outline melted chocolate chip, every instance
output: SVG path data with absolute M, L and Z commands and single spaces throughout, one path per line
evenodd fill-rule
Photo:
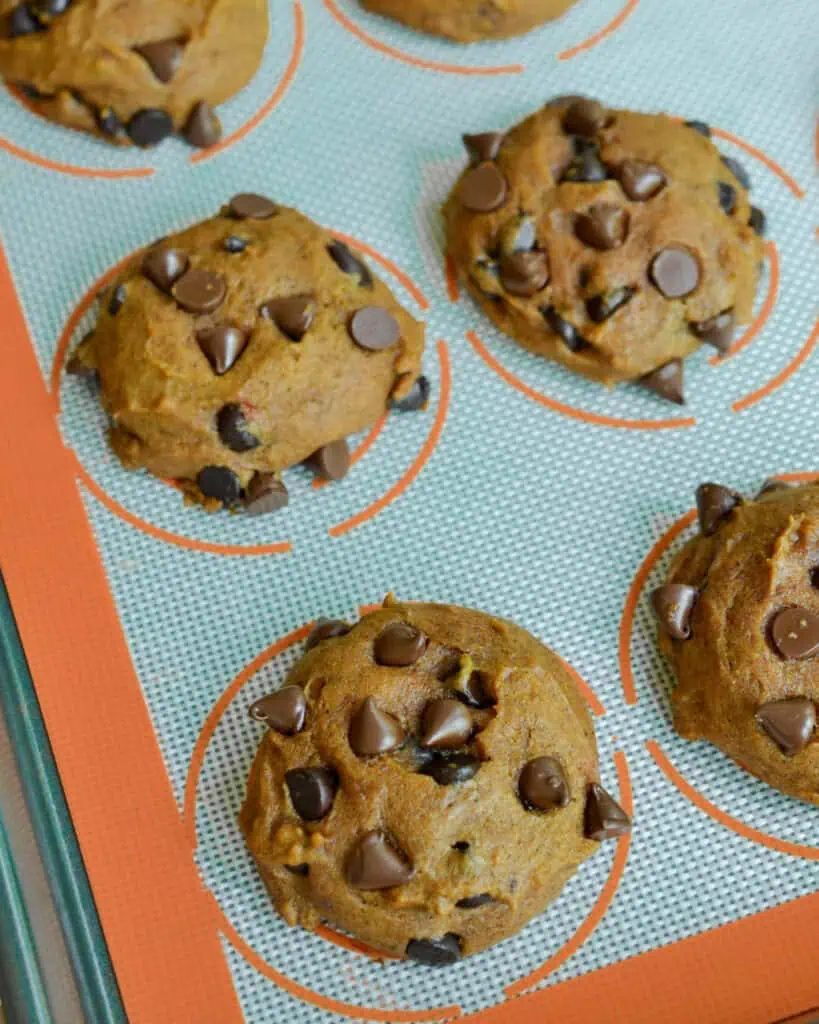
M 734 158 L 727 156 L 722 156 L 721 159 L 723 164 L 734 176 L 743 188 L 750 190 L 752 186 L 750 177 L 742 164 Z
M 586 303 L 586 307 L 589 317 L 596 323 L 604 322 L 631 299 L 637 291 L 630 287 L 622 287 L 607 293 L 591 297 Z
M 217 414 L 217 429 L 221 442 L 232 451 L 239 453 L 251 450 L 259 446 L 260 440 L 247 429 L 247 420 L 241 405 L 234 403 L 230 403 L 223 406 Z
M 482 893 L 460 899 L 456 903 L 456 907 L 463 909 L 475 909 L 486 905 L 495 902 L 494 898 L 487 892 Z
M 115 316 L 120 310 L 125 301 L 126 295 L 126 290 L 124 285 L 120 284 L 114 287 L 109 298 L 107 306 L 107 310 L 110 315 Z
M 711 138 L 711 128 L 707 123 L 696 120 L 689 120 L 684 122 L 686 126 L 707 138 Z
M 286 771 L 285 781 L 294 810 L 305 821 L 317 821 L 323 819 L 332 809 L 339 783 L 338 776 L 334 770 L 323 767 L 306 768 Z
M 576 155 L 563 172 L 560 178 L 561 183 L 569 182 L 580 183 L 594 183 L 601 182 L 607 179 L 607 170 L 600 159 L 596 149 L 587 149 Z
M 422 766 L 419 770 L 421 774 L 432 777 L 439 785 L 445 786 L 459 784 L 466 782 L 474 777 L 480 768 L 481 762 L 474 756 L 462 753 L 437 756 Z
M 302 877 L 307 877 L 309 874 L 309 864 L 304 863 L 297 865 L 284 865 L 286 871 L 294 875 Z
M 406 948 L 406 954 L 407 958 L 428 966 L 442 967 L 456 963 L 461 958 L 461 940 L 459 936 L 451 932 L 438 939 L 414 939 L 409 942 Z
M 249 241 L 236 235 L 228 235 L 223 242 L 223 249 L 228 252 L 234 254 L 242 253 L 247 248 Z
M 360 286 L 370 289 L 373 287 L 373 277 L 365 263 L 354 254 L 343 241 L 335 240 L 327 247 L 328 253 L 339 268 L 345 274 L 358 277 Z
M 500 264 L 500 281 L 505 291 L 510 294 L 525 298 L 531 297 L 544 288 L 549 280 L 549 269 L 546 253 L 538 251 L 521 251 L 502 256 Z
M 8 18 L 7 27 L 8 36 L 12 39 L 27 35 L 36 32 L 44 30 L 44 26 L 40 24 L 27 3 L 20 3 L 11 12 Z
M 720 181 L 717 183 L 718 199 L 722 210 L 728 215 L 732 214 L 736 206 L 736 200 L 737 196 L 736 189 L 728 183 Z
M 621 246 L 625 241 L 628 234 L 629 222 L 628 211 L 611 203 L 597 203 L 590 207 L 587 213 L 577 215 L 575 219 L 575 233 L 578 239 L 586 245 L 602 251 L 612 250 Z
M 401 412 L 414 412 L 426 408 L 431 394 L 431 384 L 426 376 L 421 375 L 416 380 L 411 389 L 401 400 L 390 400 L 390 409 Z
M 226 505 L 231 505 L 237 503 L 241 496 L 241 486 L 237 475 L 226 467 L 208 466 L 198 473 L 197 483 L 201 491 L 205 496 L 222 501 Z
M 588 347 L 589 343 L 582 337 L 574 326 L 560 316 L 553 307 L 547 307 L 541 311 L 550 329 L 559 336 L 564 343 L 572 352 L 577 353 Z
M 106 106 L 97 110 L 95 115 L 97 127 L 105 135 L 111 137 L 115 137 L 121 134 L 124 130 L 124 126 L 121 120 L 111 108 Z
M 341 620 L 335 620 L 324 618 L 320 618 L 316 622 L 308 636 L 305 642 L 305 650 L 308 651 L 312 649 L 328 639 L 344 636 L 349 633 L 352 628 L 349 624 Z
M 463 143 L 473 163 L 481 163 L 495 160 L 497 156 L 504 138 L 504 134 L 499 132 L 488 132 L 476 134 L 466 134 L 462 136 Z
M 607 118 L 607 113 L 604 107 L 597 101 L 584 98 L 577 100 L 570 105 L 565 112 L 562 119 L 562 127 L 567 134 L 589 137 L 594 137 L 605 125 Z
M 748 224 L 758 236 L 764 237 L 766 233 L 766 216 L 763 210 L 757 207 L 752 206 L 750 212 Z
M 173 133 L 174 127 L 172 119 L 166 111 L 155 108 L 146 108 L 135 113 L 128 122 L 126 130 L 133 143 L 143 148 L 148 148 L 157 145 Z

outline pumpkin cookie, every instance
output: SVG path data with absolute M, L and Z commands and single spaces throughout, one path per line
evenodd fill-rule
M 417 30 L 445 37 L 460 43 L 503 38 L 522 34 L 547 21 L 557 18 L 574 4 L 577 0 L 362 0 L 364 8 L 391 17 Z

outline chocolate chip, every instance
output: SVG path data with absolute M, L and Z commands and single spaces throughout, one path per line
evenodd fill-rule
M 474 729 L 472 718 L 462 703 L 456 700 L 444 698 L 433 701 L 425 708 L 422 719 L 420 742 L 422 747 L 438 749 L 456 749 L 464 745 L 469 739 Z
M 594 183 L 601 182 L 607 179 L 607 171 L 598 154 L 596 149 L 588 149 L 576 155 L 563 172 L 560 178 L 561 183 L 569 182 L 578 183 Z
M 737 195 L 736 190 L 731 184 L 719 180 L 717 184 L 718 197 L 719 203 L 723 211 L 728 215 L 732 214 L 736 206 L 736 199 Z
M 795 486 L 793 483 L 775 478 L 768 478 L 763 483 L 756 496 L 757 499 L 764 495 L 772 492 L 791 489 Z
M 305 725 L 307 706 L 304 692 L 300 686 L 286 685 L 277 691 L 258 700 L 249 709 L 250 717 L 265 724 L 270 728 L 284 735 L 292 736 L 301 732 Z
M 145 148 L 157 145 L 174 132 L 174 127 L 172 119 L 166 111 L 155 108 L 146 108 L 135 113 L 128 122 L 126 130 L 132 141 L 138 146 Z
M 134 51 L 144 59 L 157 79 L 161 82 L 166 84 L 171 81 L 182 60 L 184 49 L 183 40 L 171 38 L 134 47 Z
M 232 505 L 239 501 L 241 494 L 241 486 L 236 474 L 226 467 L 208 466 L 198 473 L 197 480 L 198 485 L 204 496 L 220 500 L 226 505 Z
M 309 865 L 305 863 L 297 865 L 284 865 L 285 869 L 291 874 L 303 877 L 307 877 L 309 874 Z
M 246 490 L 245 499 L 245 510 L 248 515 L 255 516 L 266 514 L 279 510 L 287 506 L 289 502 L 289 495 L 283 481 L 273 473 L 256 472 L 252 478 Z
M 352 628 L 349 624 L 341 620 L 335 620 L 324 618 L 320 618 L 316 622 L 305 642 L 305 650 L 309 651 L 321 643 L 328 639 L 344 636 L 350 632 Z
M 297 342 L 301 340 L 311 325 L 315 314 L 315 302 L 310 296 L 294 296 L 279 299 L 269 300 L 260 306 L 259 313 L 262 317 L 273 321 L 281 332 L 291 340 Z
M 462 178 L 458 187 L 458 196 L 463 206 L 472 211 L 482 213 L 490 212 L 500 207 L 504 203 L 507 193 L 507 185 L 503 176 L 493 163 L 483 163 L 467 172 Z
M 533 296 L 544 288 L 549 280 L 549 269 L 546 253 L 538 251 L 521 251 L 502 256 L 500 263 L 500 281 L 505 291 L 510 294 L 526 298 Z
M 730 348 L 734 339 L 735 322 L 733 309 L 728 309 L 715 316 L 699 322 L 691 322 L 689 326 L 694 334 L 704 342 L 714 347 L 721 353 L 727 352 Z
M 639 385 L 653 392 L 665 400 L 678 405 L 685 405 L 684 388 L 684 365 L 682 359 L 674 359 L 636 380 Z
M 689 120 L 684 122 L 685 125 L 700 134 L 707 138 L 711 138 L 711 128 L 707 123 L 696 120 Z
M 667 298 L 674 299 L 690 295 L 697 287 L 700 280 L 700 270 L 698 260 L 686 249 L 675 246 L 670 246 L 655 255 L 649 269 L 650 278 L 659 291 Z
M 438 939 L 414 939 L 409 942 L 406 948 L 406 954 L 407 958 L 428 966 L 442 967 L 456 963 L 461 958 L 461 940 L 459 936 L 451 932 Z
M 259 446 L 260 442 L 258 438 L 248 431 L 246 417 L 241 405 L 234 403 L 230 403 L 223 406 L 218 412 L 216 420 L 218 433 L 222 443 L 232 451 L 239 453 L 251 450 Z
M 350 456 L 348 443 L 343 439 L 328 443 L 316 451 L 305 462 L 319 478 L 329 481 L 337 481 L 343 478 L 349 470 L 350 464 Z
M 617 248 L 623 244 L 627 237 L 629 225 L 629 215 L 627 210 L 610 203 L 599 203 L 590 207 L 587 213 L 578 215 L 575 219 L 575 234 L 581 242 L 596 249 L 604 251 Z
M 752 205 L 750 212 L 748 224 L 758 236 L 764 237 L 766 233 L 766 216 L 763 210 Z
M 107 304 L 107 310 L 110 315 L 114 316 L 121 310 L 126 298 L 126 290 L 124 285 L 120 284 L 114 287 Z
M 456 902 L 456 907 L 463 909 L 474 909 L 495 902 L 494 898 L 488 893 L 484 892 L 476 895 L 463 898 Z
M 390 409 L 401 412 L 414 412 L 425 408 L 428 404 L 431 392 L 431 384 L 426 376 L 422 375 L 416 379 L 411 389 L 401 400 L 390 400 Z
M 801 606 L 796 606 L 781 610 L 775 617 L 771 626 L 771 638 L 779 654 L 786 660 L 804 660 L 813 657 L 819 653 L 819 615 Z
M 722 521 L 741 503 L 742 498 L 737 492 L 713 483 L 705 483 L 698 487 L 696 493 L 696 501 L 700 530 L 704 536 L 712 536 L 717 530 Z
M 242 253 L 247 248 L 249 241 L 236 235 L 230 235 L 223 241 L 223 249 L 232 254 Z
M 451 845 L 453 850 L 454 849 L 462 853 L 467 852 L 470 848 L 470 843 L 467 841 L 459 841 Z
M 169 293 L 174 283 L 185 273 L 189 265 L 189 258 L 183 250 L 176 248 L 160 248 L 149 250 L 142 259 L 141 270 L 144 275 L 163 292 Z
M 391 888 L 409 882 L 414 874 L 414 869 L 405 854 L 392 845 L 384 832 L 378 830 L 374 830 L 363 835 L 351 852 L 347 863 L 346 872 L 347 881 L 352 887 L 366 891 L 373 891 Z
M 577 353 L 588 347 L 589 343 L 582 337 L 574 326 L 560 316 L 552 306 L 540 310 L 551 330 L 556 333 L 572 352 Z
M 27 99 L 35 101 L 49 98 L 49 94 L 43 93 L 36 87 L 30 83 L 18 81 L 13 83 L 14 87 Z
M 681 584 L 666 584 L 656 589 L 651 593 L 650 600 L 654 613 L 667 634 L 677 640 L 687 640 L 691 637 L 690 618 L 699 593 L 696 588 Z
M 473 671 L 464 677 L 459 674 L 452 684 L 457 697 L 470 707 L 483 710 L 493 706 L 498 702 L 489 687 L 487 680 L 483 673 L 479 671 Z
M 192 109 L 182 129 L 182 134 L 188 143 L 197 148 L 207 148 L 215 144 L 222 138 L 222 128 L 219 118 L 207 102 L 199 101 Z
M 481 163 L 495 161 L 504 138 L 504 134 L 499 132 L 488 132 L 476 134 L 466 134 L 462 136 L 463 143 L 473 163 Z
M 226 282 L 222 275 L 201 269 L 191 268 L 173 285 L 171 293 L 180 307 L 186 311 L 195 314 L 211 313 L 221 305 L 226 295 Z
M 228 214 L 237 219 L 244 219 L 263 220 L 268 219 L 278 212 L 278 207 L 275 203 L 266 197 L 252 193 L 241 193 L 233 196 L 228 205 Z
M 630 287 L 622 287 L 607 293 L 591 297 L 586 303 L 586 308 L 589 316 L 594 322 L 599 323 L 603 322 L 611 316 L 634 296 L 636 290 Z
M 373 278 L 367 265 L 354 254 L 345 243 L 335 239 L 327 248 L 329 255 L 344 274 L 358 276 L 360 286 L 370 289 L 373 287 Z
M 388 624 L 376 639 L 373 646 L 374 661 L 379 665 L 393 667 L 406 667 L 415 663 L 423 654 L 427 645 L 427 638 L 420 630 L 408 623 L 399 621 Z
M 734 176 L 743 188 L 750 191 L 752 186 L 750 177 L 742 164 L 734 158 L 727 156 L 722 156 L 721 160 L 723 164 Z
M 562 127 L 567 134 L 594 137 L 606 123 L 607 113 L 604 107 L 597 101 L 584 98 L 577 100 L 570 105 L 565 112 L 562 119 Z
M 95 112 L 96 124 L 100 131 L 107 136 L 114 137 L 122 133 L 124 129 L 123 123 L 111 108 L 107 106 L 99 109 Z
M 220 376 L 232 368 L 248 344 L 249 337 L 245 332 L 236 327 L 225 325 L 216 326 L 202 328 L 196 332 L 196 340 L 201 350 L 208 360 L 214 372 Z
M 804 750 L 812 740 L 817 722 L 816 707 L 813 701 L 803 697 L 794 697 L 765 703 L 756 711 L 755 719 L 768 736 L 772 739 L 786 756 L 792 757 Z
M 400 747 L 406 739 L 406 732 L 394 717 L 382 711 L 377 705 L 372 697 L 368 697 L 362 703 L 351 718 L 348 733 L 348 738 L 351 749 L 359 756 L 368 757 L 380 755 Z
M 323 819 L 332 809 L 339 782 L 337 772 L 324 766 L 304 769 L 294 769 L 286 772 L 284 776 L 293 808 L 302 819 L 308 821 L 317 821 Z
M 89 366 L 81 359 L 77 353 L 74 353 L 69 359 L 66 365 L 65 372 L 69 375 L 93 381 L 98 380 L 98 371 L 94 368 Z
M 15 38 L 43 30 L 44 28 L 36 18 L 27 3 L 21 3 L 11 11 L 7 25 L 7 30 L 9 38 Z
M 521 801 L 527 810 L 540 810 L 547 811 L 567 806 L 570 798 L 567 781 L 560 763 L 553 757 L 541 756 L 529 761 L 522 770 L 518 782 L 518 793 Z
M 36 14 L 44 18 L 51 18 L 63 14 L 74 0 L 31 0 L 29 5 Z
M 621 186 L 628 198 L 638 202 L 647 201 L 660 193 L 667 183 L 665 175 L 659 167 L 645 161 L 633 159 L 625 161 L 619 165 L 617 176 Z
M 437 756 L 419 769 L 420 774 L 432 777 L 439 785 L 445 786 L 463 783 L 474 777 L 480 768 L 481 762 L 472 755 L 461 753 Z
M 629 817 L 622 808 L 601 786 L 595 783 L 591 783 L 588 788 L 584 816 L 584 834 L 586 838 L 599 841 L 606 839 L 619 837 L 629 832 L 631 828 L 631 822 Z
M 360 347 L 369 351 L 377 351 L 385 349 L 397 344 L 401 336 L 400 327 L 396 318 L 385 309 L 376 306 L 362 307 L 354 313 L 349 321 L 348 330 L 353 341 Z

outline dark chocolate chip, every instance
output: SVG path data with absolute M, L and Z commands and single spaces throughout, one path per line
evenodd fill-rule
M 145 148 L 157 145 L 173 133 L 174 127 L 172 119 L 166 111 L 156 108 L 147 108 L 137 112 L 132 116 L 127 125 L 127 132 L 132 141 L 138 146 Z
M 316 451 L 305 462 L 319 478 L 329 481 L 337 481 L 342 479 L 348 471 L 350 466 L 350 452 L 346 440 L 342 439 L 328 443 Z
M 431 384 L 426 376 L 422 375 L 416 379 L 411 389 L 401 400 L 390 400 L 390 408 L 395 411 L 406 412 L 414 412 L 424 409 L 428 404 L 431 392 Z
M 678 405 L 685 405 L 684 386 L 684 365 L 682 359 L 674 359 L 636 380 L 639 385 L 653 392 L 663 399 Z
M 607 119 L 607 113 L 604 107 L 597 101 L 583 98 L 571 103 L 565 112 L 562 119 L 562 127 L 567 134 L 594 137 L 604 126 Z
M 357 310 L 350 319 L 348 329 L 351 338 L 360 347 L 369 351 L 379 351 L 393 346 L 398 343 L 401 337 L 400 327 L 395 317 L 382 307 L 374 306 L 368 306 Z
M 395 718 L 380 709 L 372 698 L 368 696 L 362 703 L 351 718 L 348 733 L 348 738 L 351 749 L 360 757 L 368 757 L 377 756 L 398 748 L 403 744 L 406 738 L 406 732 Z
M 456 903 L 456 907 L 463 909 L 475 909 L 496 901 L 489 893 L 482 893 L 460 899 Z
M 465 679 L 458 674 L 452 684 L 457 697 L 469 706 L 478 709 L 486 709 L 495 705 L 497 700 L 490 690 L 489 685 L 484 673 L 477 671 L 472 671 Z
M 768 478 L 763 483 L 756 496 L 757 499 L 766 494 L 777 491 L 786 490 L 793 488 L 795 484 L 776 478 Z
M 285 773 L 285 781 L 294 810 L 304 821 L 317 821 L 323 819 L 332 809 L 338 787 L 338 774 L 333 770 L 322 766 L 304 769 L 294 769 Z
M 787 661 L 809 659 L 819 654 L 819 615 L 801 606 L 795 606 L 779 611 L 771 624 L 771 639 L 779 654 Z
M 120 310 L 125 302 L 126 294 L 126 290 L 124 285 L 120 284 L 114 287 L 109 298 L 107 306 L 107 310 L 110 315 L 115 316 Z
M 480 768 L 481 762 L 472 755 L 460 753 L 436 757 L 419 769 L 421 774 L 432 777 L 440 785 L 445 786 L 463 783 L 474 777 Z
M 145 60 L 156 78 L 161 82 L 166 84 L 171 81 L 182 60 L 185 45 L 181 39 L 171 38 L 134 47 L 134 51 Z
M 216 326 L 201 328 L 196 334 L 196 340 L 201 350 L 208 360 L 214 372 L 220 376 L 232 368 L 248 344 L 249 337 L 245 332 L 236 327 L 225 325 Z
M 10 13 L 7 24 L 7 31 L 9 38 L 16 38 L 40 31 L 44 28 L 34 15 L 28 3 L 20 3 Z
M 650 279 L 665 298 L 673 299 L 685 297 L 695 291 L 700 281 L 700 269 L 698 261 L 689 250 L 676 246 L 669 246 L 656 254 L 652 260 L 649 270 Z
M 186 311 L 195 314 L 204 314 L 213 312 L 221 305 L 225 298 L 227 289 L 224 277 L 220 274 L 201 269 L 190 268 L 174 283 L 171 293 L 180 307 Z
M 793 697 L 764 703 L 757 711 L 755 717 L 757 722 L 769 737 L 787 757 L 792 757 L 804 750 L 812 740 L 816 726 L 817 717 L 815 703 L 808 698 Z
M 284 735 L 293 736 L 302 731 L 305 724 L 307 709 L 306 699 L 302 687 L 290 684 L 283 687 L 277 691 L 258 700 L 249 709 L 250 717 L 265 724 L 270 728 Z
M 295 296 L 270 300 L 260 306 L 259 312 L 262 317 L 273 321 L 281 332 L 291 340 L 296 342 L 300 341 L 311 325 L 315 314 L 315 301 L 309 296 Z
M 589 343 L 582 337 L 574 326 L 560 316 L 553 307 L 548 307 L 541 310 L 542 314 L 551 330 L 556 333 L 572 352 L 577 353 L 588 347 Z
M 278 210 L 277 205 L 266 197 L 253 193 L 241 193 L 233 196 L 228 205 L 228 213 L 236 219 L 247 219 L 262 220 L 271 218 Z
M 170 293 L 173 284 L 185 273 L 189 265 L 189 258 L 183 250 L 176 248 L 156 248 L 148 251 L 143 258 L 141 264 L 142 273 L 163 292 Z
M 734 491 L 715 483 L 704 483 L 697 488 L 696 495 L 696 501 L 700 530 L 704 536 L 712 536 L 717 530 L 721 523 L 742 501 L 741 495 Z
M 461 937 L 451 932 L 445 934 L 442 938 L 432 939 L 413 939 L 407 944 L 406 953 L 407 958 L 428 966 L 440 967 L 452 965 L 461 958 Z
M 463 143 L 473 163 L 480 163 L 494 161 L 497 156 L 504 138 L 504 134 L 499 132 L 488 132 L 476 134 L 466 134 L 462 136 Z
M 106 106 L 97 110 L 95 115 L 98 128 L 104 134 L 110 137 L 116 137 L 124 131 L 124 125 L 120 119 L 111 108 Z
M 406 855 L 392 844 L 384 832 L 374 830 L 363 835 L 351 852 L 346 867 L 346 875 L 348 883 L 355 888 L 366 891 L 373 891 L 391 888 L 409 882 L 414 874 L 414 869 Z
M 279 510 L 287 506 L 289 502 L 289 495 L 284 483 L 276 474 L 257 472 L 252 478 L 246 490 L 245 499 L 245 510 L 248 515 L 255 516 L 266 514 Z
M 607 179 L 607 171 L 598 154 L 596 149 L 588 149 L 576 155 L 563 172 L 560 178 L 561 183 L 569 182 L 578 183 L 598 183 Z
M 241 486 L 238 478 L 235 473 L 226 467 L 207 466 L 197 475 L 197 483 L 204 496 L 220 500 L 226 505 L 231 505 L 237 503 L 241 496 Z
M 467 852 L 470 848 L 470 843 L 467 841 L 459 841 L 451 845 L 453 850 L 454 849 L 462 853 Z
M 586 838 L 599 841 L 611 838 L 616 838 L 629 832 L 631 828 L 631 820 L 619 804 L 599 785 L 595 783 L 591 783 L 588 788 L 584 816 L 584 834 Z
M 689 325 L 693 333 L 704 342 L 714 347 L 721 353 L 726 353 L 731 347 L 734 338 L 735 324 L 733 309 L 728 309 L 706 320 L 698 322 L 691 322 Z
M 222 138 L 222 128 L 219 118 L 208 103 L 200 100 L 192 109 L 182 129 L 182 135 L 189 144 L 195 147 L 204 149 L 216 144 Z
M 748 224 L 760 237 L 764 237 L 766 233 L 766 216 L 763 210 L 752 205 L 750 212 Z
M 285 869 L 291 874 L 303 877 L 307 877 L 309 874 L 309 865 L 305 863 L 297 865 L 284 865 Z
M 320 618 L 316 622 L 308 636 L 305 642 L 305 650 L 308 651 L 312 649 L 328 639 L 340 637 L 349 633 L 352 628 L 349 624 L 341 620 L 335 620 L 324 618 Z
M 48 98 L 48 94 L 42 92 L 32 84 L 26 82 L 18 81 L 13 83 L 13 86 L 27 99 L 35 101 Z
M 636 160 L 627 160 L 620 164 L 617 172 L 617 176 L 621 186 L 627 197 L 634 201 L 644 202 L 657 195 L 667 184 L 664 172 L 657 166 L 646 161 Z
M 98 380 L 98 371 L 94 368 L 89 366 L 81 359 L 76 352 L 69 358 L 64 371 L 69 375 L 93 381 Z
M 604 251 L 615 249 L 624 243 L 628 234 L 629 222 L 628 211 L 612 203 L 598 203 L 591 206 L 587 213 L 578 215 L 575 219 L 575 234 L 581 242 L 596 249 Z
M 526 809 L 547 811 L 567 806 L 570 798 L 567 780 L 560 764 L 554 757 L 542 756 L 529 761 L 522 770 L 518 782 L 518 793 L 521 801 Z
M 743 188 L 750 191 L 752 186 L 750 176 L 741 163 L 735 159 L 729 156 L 722 156 L 721 159 L 723 164 L 734 176 Z
M 686 126 L 707 138 L 711 138 L 711 128 L 707 123 L 696 120 L 689 120 L 684 122 Z
M 251 450 L 259 446 L 260 440 L 247 429 L 247 420 L 241 405 L 234 403 L 225 404 L 219 411 L 216 420 L 218 433 L 222 443 L 232 451 L 239 453 Z
M 228 252 L 234 254 L 242 253 L 247 248 L 249 241 L 236 235 L 228 235 L 223 242 L 223 249 Z
M 666 584 L 654 590 L 651 594 L 650 599 L 653 610 L 662 627 L 668 635 L 677 640 L 688 640 L 691 635 L 690 618 L 699 593 L 696 588 L 681 584 Z
M 720 181 L 717 184 L 718 197 L 719 203 L 723 211 L 728 215 L 732 214 L 736 206 L 736 200 L 737 196 L 736 189 L 728 183 Z
M 628 287 L 622 287 L 607 293 L 591 297 L 586 303 L 586 308 L 589 316 L 594 322 L 599 323 L 603 322 L 611 316 L 631 299 L 635 293 L 635 289 Z
M 393 667 L 406 667 L 415 663 L 423 654 L 427 645 L 427 637 L 417 628 L 406 622 L 398 621 L 388 624 L 376 639 L 373 646 L 374 661 L 379 665 Z
M 547 285 L 549 278 L 549 267 L 546 253 L 539 251 L 517 251 L 501 257 L 499 272 L 501 284 L 506 292 L 513 295 L 526 298 L 533 296 Z
M 504 203 L 507 193 L 507 184 L 502 174 L 493 163 L 487 162 L 479 165 L 468 171 L 462 178 L 458 187 L 458 196 L 463 206 L 472 211 L 482 213 L 490 212 L 499 208 Z
M 328 253 L 339 268 L 345 274 L 358 276 L 360 286 L 370 289 L 373 287 L 373 277 L 367 265 L 351 251 L 347 245 L 341 241 L 335 239 L 327 248 Z
M 445 698 L 432 701 L 425 709 L 422 718 L 420 741 L 422 747 L 437 749 L 456 749 L 464 745 L 470 738 L 474 729 L 472 718 L 462 703 L 457 700 Z
M 30 0 L 30 6 L 36 15 L 40 16 L 47 19 L 63 14 L 74 0 Z

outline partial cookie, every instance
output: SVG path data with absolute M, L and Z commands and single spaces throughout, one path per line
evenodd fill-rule
M 102 399 L 112 419 L 111 445 L 127 469 L 143 468 L 161 478 L 178 480 L 191 497 L 212 507 L 244 505 L 249 513 L 268 512 L 288 502 L 279 471 L 306 460 L 325 479 L 339 479 L 350 464 L 345 437 L 373 423 L 391 404 L 403 409 L 422 408 L 430 389 L 419 373 L 424 344 L 423 326 L 407 314 L 357 254 L 301 214 L 253 194 L 235 195 L 217 216 L 158 242 L 130 263 L 104 297 L 96 329 L 82 342 L 68 365 L 69 373 L 98 373 Z
M 724 352 L 730 345 L 736 326 L 750 320 L 762 253 L 763 215 L 749 204 L 747 174 L 736 161 L 719 156 L 706 125 L 678 122 L 667 116 L 607 109 L 595 101 L 568 96 L 554 101 L 508 132 L 463 136 L 471 160 L 445 205 L 448 250 L 458 272 L 486 314 L 521 345 L 606 385 L 635 380 L 671 401 L 683 404 L 683 359 L 705 342 Z
M 674 559 L 665 585 L 652 592 L 652 603 L 660 622 L 660 647 L 669 660 L 678 681 L 673 695 L 675 728 L 687 739 L 708 739 L 748 771 L 784 793 L 819 805 L 819 736 L 816 725 L 819 696 L 819 483 L 791 487 L 771 480 L 753 501 L 717 484 L 704 484 L 697 491 L 700 532 Z
M 214 108 L 245 87 L 260 65 L 268 31 L 267 0 L 130 0 L 126 3 L 107 3 L 100 0 L 0 0 L 0 75 L 11 84 L 19 86 L 38 113 L 68 127 L 89 132 L 117 145 L 154 146 L 176 131 L 195 147 L 211 146 L 221 138 L 221 126 Z
M 503 38 L 522 34 L 547 21 L 557 18 L 574 4 L 577 0 L 362 0 L 363 6 L 371 11 L 391 17 L 417 30 L 445 37 L 460 43 Z
M 388 954 L 434 965 L 446 965 L 510 936 L 543 910 L 601 840 L 622 835 L 631 828 L 627 815 L 600 786 L 594 729 L 583 698 L 561 660 L 520 627 L 477 611 L 435 604 L 400 604 L 388 597 L 383 609 L 365 616 L 356 626 L 321 619 L 282 689 L 254 703 L 250 715 L 268 727 L 253 764 L 239 823 L 277 909 L 288 923 L 314 929 L 323 919 Z

